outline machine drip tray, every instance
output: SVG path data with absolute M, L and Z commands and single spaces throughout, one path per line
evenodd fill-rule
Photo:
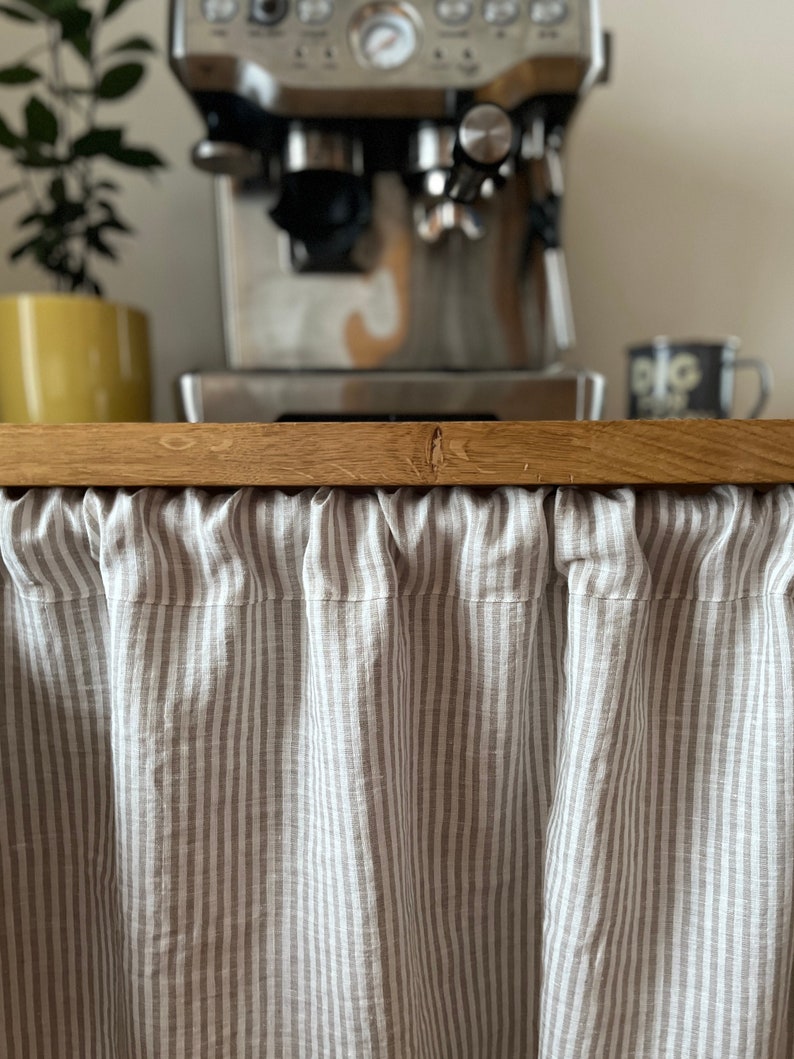
M 189 422 L 303 422 L 492 420 L 497 421 L 575 420 L 600 419 L 603 408 L 605 385 L 604 376 L 588 371 L 564 369 L 547 372 L 515 371 L 309 371 L 235 370 L 189 373 L 179 378 L 179 394 L 185 419 Z

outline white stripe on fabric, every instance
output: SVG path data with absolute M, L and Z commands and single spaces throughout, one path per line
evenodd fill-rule
M 761 494 L 727 486 L 696 497 L 667 492 L 434 489 L 428 492 L 93 491 L 0 492 L 0 1054 L 19 1059 L 301 1059 L 317 1056 L 387 1059 L 790 1059 L 794 1052 L 794 609 L 794 487 Z

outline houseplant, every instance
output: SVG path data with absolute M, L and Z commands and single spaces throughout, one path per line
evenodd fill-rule
M 129 0 L 58 0 L 2 0 L 0 22 L 13 23 L 22 50 L 15 62 L 0 66 L 0 149 L 11 177 L 0 186 L 0 198 L 19 200 L 18 236 L 9 249 L 10 261 L 33 260 L 49 279 L 54 294 L 20 295 L 0 300 L 0 418 L 22 420 L 148 418 L 148 358 L 146 321 L 142 314 L 103 300 L 96 262 L 116 260 L 121 242 L 133 231 L 118 207 L 122 188 L 113 170 L 137 169 L 151 174 L 164 163 L 154 150 L 130 142 L 126 128 L 114 117 L 113 110 L 139 86 L 145 75 L 145 62 L 155 50 L 148 37 L 111 32 Z M 31 403 L 31 389 L 39 391 Z

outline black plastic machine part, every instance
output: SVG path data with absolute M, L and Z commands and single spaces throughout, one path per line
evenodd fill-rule
M 349 257 L 359 238 L 370 225 L 372 217 L 371 183 L 367 178 L 341 172 L 306 171 L 285 175 L 281 182 L 281 197 L 270 213 L 271 220 L 292 237 L 294 264 L 302 271 L 345 270 L 352 268 Z

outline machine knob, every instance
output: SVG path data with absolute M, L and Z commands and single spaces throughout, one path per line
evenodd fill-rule
M 285 18 L 288 12 L 288 0 L 252 0 L 250 11 L 250 20 L 256 23 L 267 26 L 274 26 Z
M 509 156 L 514 140 L 514 129 L 510 118 L 502 108 L 495 104 L 486 103 L 474 106 L 465 114 L 459 128 L 457 146 L 467 162 L 496 172 Z
M 459 126 L 454 151 L 454 165 L 447 184 L 446 193 L 452 200 L 465 203 L 473 202 L 486 179 L 495 176 L 510 156 L 516 140 L 515 128 L 508 114 L 496 104 L 484 103 L 471 107 L 464 116 Z

